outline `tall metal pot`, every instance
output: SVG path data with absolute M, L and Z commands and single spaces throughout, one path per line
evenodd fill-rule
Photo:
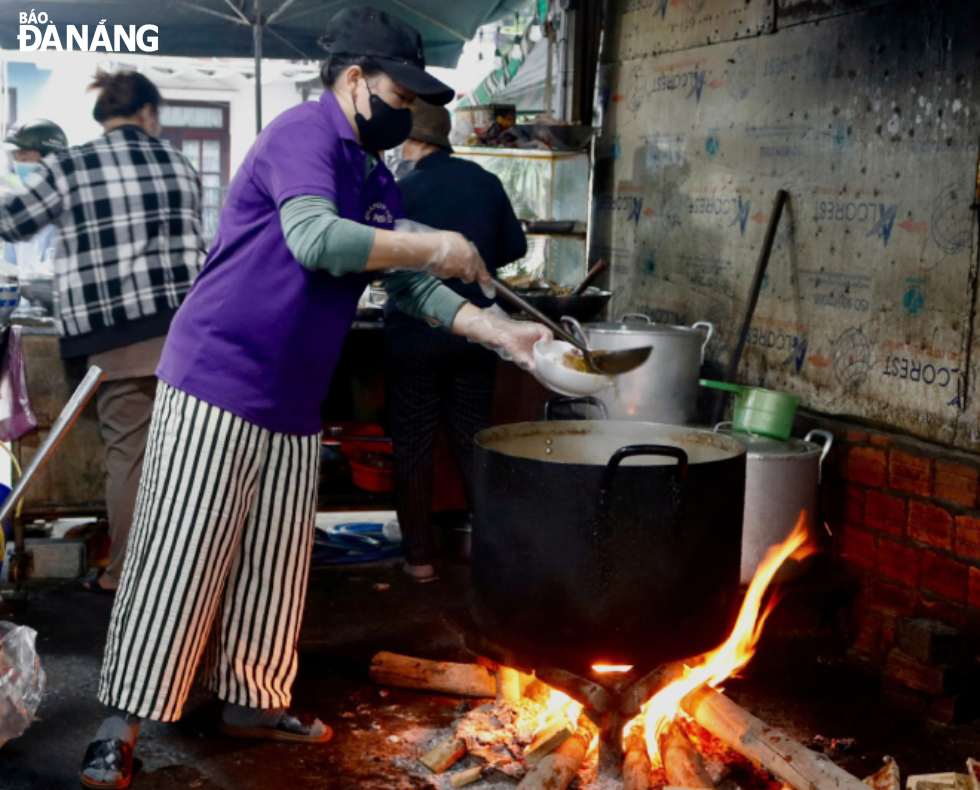
M 734 439 L 704 430 L 630 422 L 560 421 L 506 425 L 485 430 L 476 436 L 473 532 L 473 616 L 484 640 L 495 648 L 494 656 L 515 666 L 555 667 L 584 673 L 596 661 L 644 667 L 701 654 L 723 642 L 732 628 L 739 603 L 739 573 L 745 477 L 745 449 Z
M 747 452 L 746 489 L 740 582 L 749 583 L 770 547 L 783 542 L 793 530 L 801 513 L 806 512 L 805 525 L 812 535 L 815 527 L 818 492 L 822 463 L 832 447 L 833 435 L 824 431 L 814 430 L 807 434 L 804 440 L 794 439 L 782 441 L 738 431 L 723 431 L 745 445 Z M 784 582 L 798 578 L 808 569 L 808 561 L 787 560 L 777 573 L 776 580 Z
M 697 421 L 698 382 L 705 349 L 714 331 L 713 325 L 706 322 L 695 323 L 691 328 L 651 322 L 645 315 L 627 313 L 620 322 L 590 323 L 582 327 L 592 348 L 598 350 L 620 350 L 653 343 L 653 351 L 647 361 L 636 370 L 618 377 L 615 386 L 598 393 L 597 397 L 604 402 L 612 420 L 636 420 L 663 424 L 688 425 Z

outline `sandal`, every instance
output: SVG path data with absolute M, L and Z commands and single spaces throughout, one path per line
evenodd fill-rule
M 133 746 L 126 742 L 118 739 L 93 741 L 87 749 L 79 777 L 83 786 L 95 790 L 123 790 L 129 787 L 132 781 L 133 765 Z M 86 771 L 116 772 L 121 777 L 115 782 L 105 782 L 86 776 Z
M 317 720 L 309 727 L 304 727 L 298 719 L 285 713 L 275 727 L 243 727 L 229 724 L 223 721 L 219 725 L 223 733 L 233 737 L 295 743 L 325 743 L 333 737 L 333 732 L 330 727 Z M 301 730 L 308 730 L 305 734 Z
M 106 571 L 103 569 L 95 572 L 86 577 L 80 579 L 78 585 L 81 589 L 91 593 L 111 596 L 115 596 L 117 590 L 114 588 L 107 588 L 101 585 L 100 580 Z
M 440 580 L 433 565 L 429 564 L 415 565 L 405 562 L 402 566 L 403 571 L 413 582 L 423 584 Z

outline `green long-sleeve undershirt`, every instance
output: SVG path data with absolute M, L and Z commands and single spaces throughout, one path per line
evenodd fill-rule
M 365 271 L 374 241 L 375 229 L 340 217 L 335 203 L 321 196 L 303 195 L 288 199 L 280 208 L 280 218 L 287 246 L 297 261 L 307 269 L 325 271 L 337 277 Z M 400 311 L 449 331 L 457 312 L 466 300 L 429 275 L 414 271 L 379 272 L 390 298 Z

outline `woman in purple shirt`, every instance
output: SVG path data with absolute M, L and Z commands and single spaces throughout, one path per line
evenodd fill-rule
M 486 346 L 528 368 L 533 368 L 532 347 L 547 331 L 499 318 L 470 304 L 429 275 L 493 286 L 480 255 L 464 237 L 452 232 L 408 233 L 397 230 L 403 213 L 398 189 L 377 154 L 404 141 L 412 127 L 410 104 L 417 95 L 440 105 L 452 99 L 452 90 L 426 73 L 420 35 L 413 28 L 373 8 L 344 10 L 332 20 L 324 42 L 331 54 L 321 70 L 326 90 L 318 102 L 307 102 L 283 113 L 260 134 L 230 186 L 216 238 L 202 272 L 174 320 L 157 373 L 160 380 L 128 554 L 109 629 L 99 695 L 108 712 L 84 758 L 80 780 L 89 788 L 125 788 L 131 783 L 133 752 L 141 719 L 178 720 L 202 658 L 207 683 L 226 702 L 220 727 L 233 736 L 313 743 L 328 741 L 331 731 L 317 720 L 307 727 L 286 712 L 297 667 L 296 651 L 314 528 L 320 429 L 319 411 L 362 290 L 383 271 L 389 295 L 403 311 Z

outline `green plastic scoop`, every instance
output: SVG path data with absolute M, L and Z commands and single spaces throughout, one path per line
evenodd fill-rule
M 785 440 L 790 437 L 795 414 L 800 401 L 798 396 L 771 390 L 716 381 L 701 379 L 699 383 L 704 387 L 735 393 L 733 417 L 735 429 L 755 433 L 775 439 Z

